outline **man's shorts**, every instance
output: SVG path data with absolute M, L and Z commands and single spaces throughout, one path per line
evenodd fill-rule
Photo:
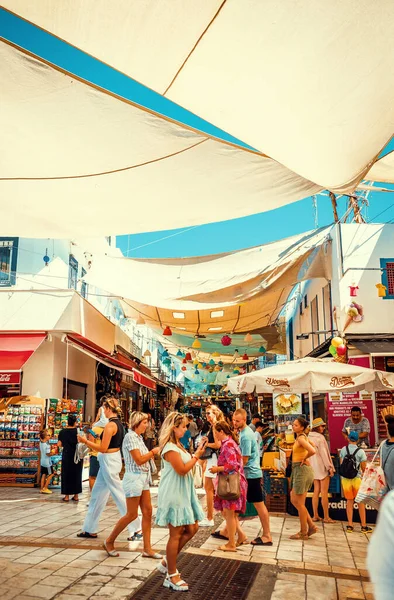
M 345 499 L 350 500 L 354 500 L 356 497 L 358 492 L 361 485 L 361 478 L 357 477 L 353 479 L 342 478 L 341 477 L 341 481 L 344 495 Z
M 97 478 L 98 473 L 100 468 L 100 465 L 97 456 L 93 455 L 90 456 L 89 467 L 89 477 Z
M 262 485 L 261 478 L 255 478 L 251 479 L 247 479 L 247 502 L 252 503 L 256 503 L 263 502 L 264 498 L 262 489 Z
M 45 475 L 47 476 L 52 474 L 52 468 L 50 467 L 41 466 L 41 475 Z

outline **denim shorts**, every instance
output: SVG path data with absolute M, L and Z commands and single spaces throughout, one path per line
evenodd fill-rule
M 125 472 L 122 482 L 124 492 L 126 498 L 140 497 L 143 491 L 150 491 L 150 479 L 149 472 L 145 473 L 137 473 Z

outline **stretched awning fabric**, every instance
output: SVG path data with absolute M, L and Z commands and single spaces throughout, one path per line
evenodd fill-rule
M 15 333 L 0 333 L 0 373 L 4 372 L 17 372 L 21 371 L 24 365 L 45 339 L 47 334 L 39 332 L 41 333 L 27 333 L 23 334 Z
M 163 229 L 233 218 L 282 206 L 326 188 L 341 193 L 352 193 L 362 179 L 377 181 L 385 161 L 370 173 L 370 169 L 393 134 L 394 59 L 392 1 L 381 0 L 378 11 L 372 0 L 334 0 L 328 4 L 304 0 L 215 0 L 197 3 L 193 0 L 150 1 L 132 0 L 48 0 L 28 3 L 23 0 L 3 0 L 3 6 L 145 85 L 244 142 L 256 151 L 241 149 L 171 122 L 76 79 L 13 47 L 1 49 L 3 107 L 0 123 L 2 134 L 1 191 L 8 200 L 1 218 L 5 234 L 42 236 L 97 235 Z M 25 47 L 34 36 L 26 36 Z
M 159 328 L 169 325 L 179 336 L 202 335 L 214 340 L 229 332 L 239 333 L 246 332 L 264 335 L 262 329 L 274 322 L 283 308 L 294 285 L 299 281 L 313 277 L 328 277 L 329 262 L 326 258 L 330 248 L 329 241 L 330 226 L 268 244 L 231 253 L 184 259 L 150 260 L 93 256 L 91 268 L 85 278 L 89 284 L 97 285 L 105 280 L 107 291 L 122 298 L 122 304 L 127 317 L 137 318 L 140 314 L 149 326 Z M 262 342 L 256 339 L 254 345 L 260 346 Z

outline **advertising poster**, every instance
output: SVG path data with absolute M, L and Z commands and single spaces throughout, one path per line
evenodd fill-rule
M 332 453 L 336 453 L 338 449 L 342 448 L 346 442 L 342 434 L 342 430 L 346 419 L 351 416 L 351 409 L 354 405 L 360 407 L 363 415 L 369 420 L 371 427 L 370 437 L 371 447 L 375 446 L 374 414 L 373 410 L 374 392 L 360 391 L 356 392 L 334 392 L 327 394 L 327 402 L 328 428 L 330 440 L 330 449 Z
M 280 415 L 289 415 L 300 414 L 302 411 L 302 398 L 301 394 L 289 393 L 273 393 L 273 413 L 275 416 Z
M 381 441 L 387 437 L 387 432 L 385 423 L 381 413 L 383 409 L 388 407 L 394 405 L 394 395 L 392 391 L 389 390 L 385 391 L 375 392 L 376 400 L 376 405 L 378 428 L 378 436 Z

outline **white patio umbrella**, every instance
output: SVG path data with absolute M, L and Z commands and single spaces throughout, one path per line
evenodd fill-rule
M 310 419 L 313 420 L 313 393 L 322 393 L 333 391 L 353 390 L 359 388 L 366 387 L 371 390 L 388 389 L 394 389 L 394 373 L 390 373 L 373 369 L 347 364 L 338 363 L 330 359 L 317 359 L 309 357 L 262 369 L 245 375 L 233 377 L 228 380 L 228 389 L 235 394 L 255 392 L 259 393 L 296 392 L 309 394 Z

